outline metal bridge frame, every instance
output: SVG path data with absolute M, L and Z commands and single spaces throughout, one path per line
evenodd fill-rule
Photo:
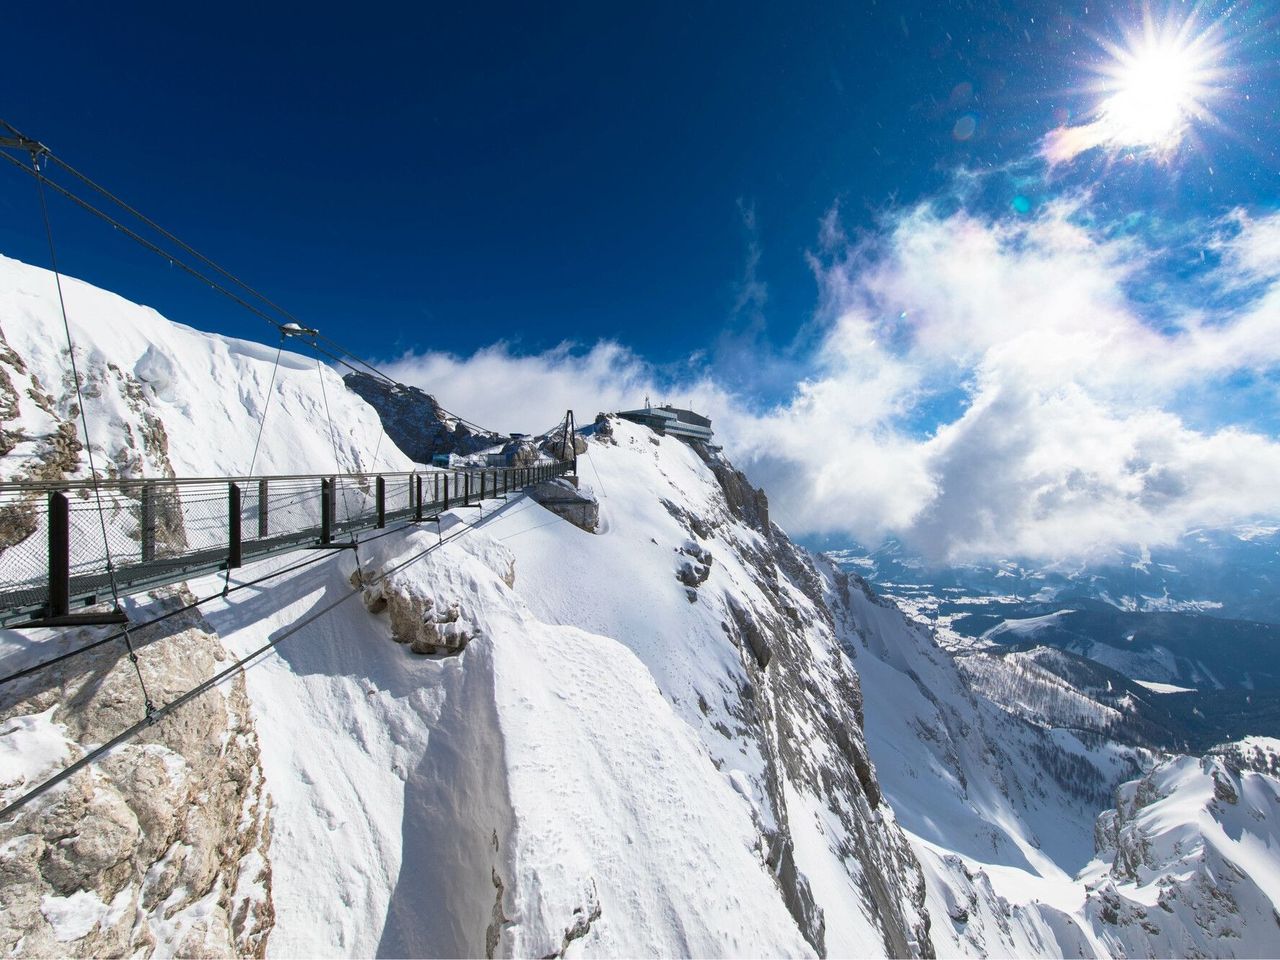
M 104 554 L 90 559 L 91 569 L 76 568 L 72 535 L 72 497 L 93 489 L 92 481 L 0 483 L 0 509 L 45 510 L 46 577 L 15 582 L 0 579 L 0 627 L 24 627 L 123 622 L 121 611 L 88 612 L 91 607 L 112 602 L 111 573 L 121 596 L 207 574 L 234 569 L 252 561 L 302 548 L 338 549 L 354 547 L 360 531 L 438 520 L 441 513 L 460 507 L 477 507 L 484 498 L 506 497 L 508 493 L 576 470 L 573 459 L 524 467 L 399 473 L 123 480 L 98 481 L 102 493 L 121 495 L 138 506 L 137 561 L 120 564 L 108 573 Z M 183 489 L 197 489 L 207 498 L 210 491 L 226 490 L 226 529 L 222 544 L 163 557 L 157 547 L 157 495 L 160 488 L 179 499 Z M 320 523 L 270 534 L 270 491 L 284 483 L 292 489 L 319 488 Z M 341 483 L 373 491 L 373 506 L 340 519 L 336 497 Z M 388 507 L 388 483 L 407 485 L 407 505 L 393 510 Z M 244 491 L 254 491 L 258 503 L 245 518 Z M 20 546 L 22 539 L 0 550 L 0 554 Z

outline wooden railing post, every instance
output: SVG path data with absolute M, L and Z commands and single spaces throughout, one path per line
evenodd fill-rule
M 70 609 L 70 538 L 69 503 L 66 494 L 59 492 L 51 492 L 48 498 L 48 572 L 49 578 L 48 601 L 49 614 L 53 617 L 68 616 Z
M 228 518 L 229 530 L 228 569 L 233 569 L 241 567 L 243 563 L 242 536 L 242 494 L 240 486 L 234 482 L 229 482 L 228 487 Z
M 382 475 L 378 475 L 375 482 L 376 496 L 377 528 L 384 528 L 386 524 L 386 509 L 385 480 Z
M 268 534 L 269 519 L 268 512 L 268 480 L 264 478 L 258 481 L 258 508 L 257 512 L 258 522 L 258 538 L 266 538 Z
M 154 483 L 148 482 L 143 484 L 141 499 L 141 529 L 140 533 L 141 555 L 142 562 L 148 562 L 155 559 L 156 535 L 155 500 Z

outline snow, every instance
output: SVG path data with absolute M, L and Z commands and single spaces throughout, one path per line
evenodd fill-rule
M 1135 680 L 1134 682 L 1153 692 L 1161 694 L 1173 694 L 1180 693 L 1195 692 L 1196 688 L 1183 687 L 1172 684 L 1155 681 L 1139 680 Z
M 476 955 L 810 955 L 814 952 L 786 907 L 763 840 L 788 820 L 797 868 L 823 913 L 829 955 L 882 955 L 886 943 L 862 884 L 873 865 L 856 860 L 840 812 L 781 764 L 781 805 L 766 790 L 774 743 L 743 735 L 742 692 L 751 682 L 740 650 L 725 640 L 728 604 L 766 609 L 768 585 L 809 619 L 798 633 L 817 663 L 832 653 L 832 624 L 777 571 L 773 543 L 729 515 L 719 483 L 688 445 L 616 421 L 613 444 L 594 441 L 580 463 L 599 495 L 601 526 L 589 535 L 520 495 L 376 539 L 202 608 L 230 651 L 239 656 L 295 630 L 245 672 L 272 810 L 273 956 Z M 838 631 L 860 673 L 867 743 L 885 801 L 860 827 L 892 836 L 901 829 L 921 865 L 934 945 L 940 955 L 1277 953 L 1273 908 L 1280 904 L 1279 782 L 1211 759 L 1163 758 L 1023 721 L 984 696 L 972 664 L 992 683 L 1010 679 L 990 657 L 961 664 L 898 608 L 849 583 L 844 607 L 830 566 L 821 566 Z M 303 473 L 334 462 L 320 382 L 339 430 L 336 469 L 410 469 L 367 406 L 312 357 L 283 351 L 268 405 L 277 348 L 199 332 L 68 278 L 68 311 L 90 388 L 85 394 L 95 449 L 122 469 L 195 475 L 246 470 L 266 410 L 258 472 Z M 60 378 L 64 355 L 46 320 L 57 313 L 51 274 L 0 257 L 0 308 L 5 334 L 67 417 L 74 395 Z M 387 615 L 369 612 L 352 583 L 413 560 L 388 581 L 458 610 L 473 639 L 458 656 L 418 656 L 393 640 Z M 11 719 L 0 732 L 0 785 L 6 800 L 65 763 L 75 748 L 49 712 Z M 41 902 L 59 937 L 70 943 L 122 908 L 83 891 Z M 7 477 L 27 462 L 53 421 L 26 397 L 16 419 L 30 435 L 2 464 Z M 162 904 L 147 917 L 161 944 L 177 944 L 215 903 L 207 899 L 167 917 Z M 1094 850 L 1095 829 L 1122 815 L 1143 863 L 1131 877 L 1114 851 Z M 1244 932 L 1238 940 L 1211 939 L 1214 877 L 1228 887 Z M 1161 933 L 1102 916 L 1104 896 L 1149 909 L 1171 888 L 1175 908 L 1149 910 Z M 7 667 L 67 642 L 55 632 L 2 635 Z M 708 579 L 694 590 L 674 575 L 692 546 L 711 553 Z M 1038 676 L 1035 695 L 1078 711 L 1093 709 L 1080 692 Z M 817 763 L 831 747 L 823 732 L 803 726 L 789 731 Z M 150 416 L 164 424 L 168 449 L 135 455 Z M 232 586 L 298 561 L 286 555 L 234 571 Z M 1067 611 L 994 628 L 1029 637 Z M 694 543 L 679 510 L 718 524 Z M 221 577 L 191 581 L 198 596 L 217 594 Z M 1156 692 L 1183 691 L 1159 679 L 1143 684 Z M 1274 741 L 1245 745 L 1275 756 Z M 1220 799 L 1228 782 L 1239 799 Z
M 0 726 L 0 803 L 7 804 L 22 794 L 32 786 L 41 782 L 69 761 L 73 745 L 66 736 L 65 727 L 52 719 L 56 706 L 39 713 L 13 717 Z
M 70 277 L 63 277 L 63 291 L 85 391 L 90 434 L 100 467 L 136 445 L 144 427 L 141 412 L 131 403 L 122 380 L 128 372 L 146 386 L 150 408 L 164 422 L 170 464 L 177 476 L 234 475 L 248 470 L 263 412 L 267 413 L 255 472 L 270 474 L 312 473 L 335 462 L 320 385 L 322 378 L 337 431 L 339 471 L 375 469 L 373 452 L 382 427 L 374 410 L 345 388 L 338 372 L 312 358 L 283 350 L 269 405 L 267 395 L 277 348 L 203 332 L 168 320 L 155 311 Z M 66 350 L 53 273 L 0 256 L 0 314 L 6 339 L 55 397 L 55 405 L 66 417 L 76 398 L 69 382 L 62 381 Z M 413 464 L 389 442 L 378 446 L 377 470 L 410 470 Z M 33 436 L 48 433 L 47 421 L 27 398 L 21 405 Z M 26 444 L 0 460 L 6 478 L 31 454 Z M 150 463 L 151 476 L 161 473 L 160 464 Z
M 270 946 L 273 955 L 476 954 L 486 947 L 472 938 L 489 923 L 495 896 L 491 868 L 521 895 L 503 903 L 512 952 L 539 955 L 557 949 L 577 910 L 604 907 L 583 948 L 614 954 L 809 953 L 754 848 L 757 836 L 749 802 L 715 766 L 636 656 L 615 640 L 577 628 L 540 622 L 501 578 L 508 554 L 492 535 L 546 512 L 521 498 L 488 515 L 467 538 L 407 569 L 415 583 L 445 599 L 460 598 L 482 632 L 459 658 L 418 658 L 389 640 L 385 626 L 354 600 L 312 624 L 247 674 L 276 810 L 273 850 L 277 923 Z M 214 606 L 207 615 L 231 647 L 242 652 L 346 590 L 349 557 L 321 563 L 322 574 L 295 575 L 271 591 L 273 610 L 265 619 L 252 598 Z M 436 542 L 426 531 L 385 538 L 362 558 L 370 568 L 384 568 Z M 424 904 L 420 885 L 442 875 L 450 878 Z M 315 902 L 336 897 L 344 908 L 316 916 Z
M 1023 639 L 1033 638 L 1041 630 L 1058 627 L 1057 620 L 1076 611 L 1064 609 L 1052 613 L 1036 617 L 1015 619 L 1007 619 L 983 633 L 982 639 L 989 640 L 1008 635 Z
M 105 919 L 110 908 L 94 892 L 79 890 L 65 897 L 46 895 L 41 898 L 40 911 L 53 928 L 55 937 L 59 942 L 68 943 L 84 937 Z
M 643 428 L 618 424 L 618 446 L 592 445 L 587 471 L 601 491 L 602 534 L 582 532 L 523 496 L 478 512 L 446 514 L 443 532 L 465 534 L 396 575 L 445 604 L 457 603 L 479 632 L 459 658 L 421 658 L 390 641 L 387 624 L 352 599 L 286 641 L 247 675 L 275 809 L 273 846 L 277 923 L 270 948 L 273 955 L 482 954 L 486 929 L 516 955 L 556 952 L 578 921 L 599 912 L 573 949 L 615 955 L 811 954 L 784 905 L 760 840 L 777 815 L 763 798 L 764 761 L 754 741 L 726 734 L 739 723 L 726 709 L 725 693 L 744 683 L 741 656 L 724 638 L 718 591 L 751 600 L 760 589 L 728 543 L 710 539 L 711 573 L 693 604 L 674 574 L 689 532 L 660 502 L 666 497 L 693 511 L 723 511 L 718 484 L 688 447 L 672 439 L 652 444 Z M 826 909 L 828 950 L 842 955 L 884 951 L 882 933 L 851 892 L 850 868 L 835 850 L 837 824 L 805 790 L 789 785 L 798 864 Z M 343 594 L 355 561 L 347 554 L 285 579 L 262 596 L 246 591 L 210 605 L 207 616 L 231 649 L 243 653 Z M 437 541 L 430 529 L 385 537 L 360 549 L 363 570 L 384 569 Z M 344 908 L 316 916 L 314 902 L 336 894 Z

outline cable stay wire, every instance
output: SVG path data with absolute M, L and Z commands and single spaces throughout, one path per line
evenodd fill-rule
M 120 612 L 120 597 L 105 517 L 105 510 L 96 466 L 80 378 L 75 357 L 75 347 L 70 328 L 44 185 L 45 181 L 39 166 L 41 153 L 31 150 L 31 160 L 50 254 L 50 258 L 67 345 L 68 357 L 85 440 L 84 444 L 103 542 L 106 569 L 115 611 Z M 154 709 L 128 628 L 122 634 L 144 701 L 146 717 L 150 718 Z
M 446 544 L 464 535 L 485 521 L 481 520 L 474 524 L 464 524 L 463 529 L 430 545 L 418 553 L 380 572 L 357 587 L 352 587 L 318 610 L 295 622 L 265 643 L 209 678 L 151 712 L 144 719 L 133 724 L 13 801 L 0 810 L 0 820 L 7 818 L 35 799 L 58 785 L 189 702 L 216 686 L 309 625 L 377 583 L 421 560 Z M 500 514 L 497 510 L 490 518 Z
M 242 292 L 236 292 L 176 254 L 154 242 L 65 186 L 30 168 L 0 148 L 0 155 L 23 172 L 37 177 L 50 188 L 205 285 L 290 336 L 308 336 L 312 346 L 330 360 L 354 373 L 369 374 L 396 388 L 407 386 L 355 352 L 302 323 L 295 315 L 110 191 L 56 155 L 47 147 L 27 137 L 11 124 L 0 118 L 0 127 L 9 132 L 18 142 L 14 144 L 0 143 L 0 147 L 19 147 L 54 164 L 229 282 Z M 503 436 L 502 432 L 477 423 L 437 404 L 444 415 L 480 433 Z M 272 316 L 264 307 L 276 312 L 280 317 Z M 259 302 L 262 306 L 250 302 L 245 296 Z
M 391 386 L 402 387 L 407 386 L 333 340 L 292 320 L 289 324 L 283 323 L 191 264 L 143 236 L 127 225 L 57 182 L 40 175 L 39 179 L 50 188 L 94 216 L 98 218 L 148 250 L 271 325 L 286 336 L 306 336 L 312 348 L 330 360 L 354 373 L 365 374 L 370 372 Z M 499 434 L 501 432 L 482 426 L 440 406 L 441 412 L 481 433 Z M 0 150 L 0 157 L 31 177 L 37 175 L 18 159 Z M 320 341 L 324 341 L 329 347 L 321 346 Z M 47 151 L 41 156 L 52 157 Z
M 140 221 L 177 246 L 217 272 L 260 301 L 297 325 L 302 326 L 301 322 L 292 314 L 243 280 L 175 235 L 122 199 L 96 182 L 45 147 L 40 143 L 41 155 Z M 0 120 L 0 124 L 18 139 L 27 142 L 33 142 L 5 120 Z
M 267 416 L 274 393 L 274 385 L 286 337 L 282 334 L 273 366 L 270 380 L 267 389 L 262 413 L 250 463 L 246 476 L 252 476 L 265 426 Z

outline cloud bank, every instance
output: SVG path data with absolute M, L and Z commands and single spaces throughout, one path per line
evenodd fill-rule
M 433 392 L 450 408 L 503 430 L 543 429 L 572 407 L 584 421 L 598 411 L 637 407 L 646 396 L 693 404 L 709 413 L 729 455 L 769 492 L 776 519 L 793 534 L 831 534 L 872 542 L 892 532 L 937 559 L 958 560 L 1009 556 L 1083 558 L 1117 548 L 1170 542 L 1190 529 L 1280 514 L 1280 443 L 1249 412 L 1275 409 L 1280 347 L 1280 214 L 1255 220 L 1240 212 L 1176 251 L 1154 249 L 1087 223 L 1079 205 L 1064 202 L 1047 206 L 1031 219 L 993 219 L 921 206 L 895 217 L 873 237 L 847 238 L 834 211 L 824 222 L 811 264 L 818 288 L 817 345 L 805 359 L 806 375 L 779 401 L 765 404 L 718 380 L 715 369 L 659 369 L 620 344 L 567 345 L 529 356 L 500 343 L 466 357 L 437 354 L 406 355 L 390 366 L 394 376 Z M 1203 262 L 1193 286 L 1173 289 L 1161 280 L 1163 260 L 1194 248 Z M 796 357 L 778 357 L 778 368 L 794 370 Z

